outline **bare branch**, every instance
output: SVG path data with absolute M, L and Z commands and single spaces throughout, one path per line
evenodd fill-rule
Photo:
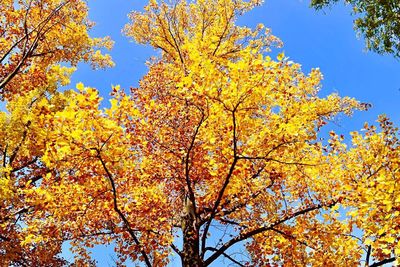
M 182 252 L 173 244 L 170 245 L 171 247 L 174 251 L 176 253 L 182 258 Z
M 371 253 L 372 248 L 371 245 L 368 245 L 367 253 L 366 255 L 365 266 L 368 267 L 369 265 Z
M 369 266 L 370 267 L 376 267 L 381 266 L 388 263 L 394 262 L 396 259 L 396 257 L 392 257 L 387 259 L 386 259 L 375 263 Z
M 223 255 L 223 256 L 230 260 L 234 263 L 241 267 L 243 267 L 247 266 L 243 264 L 238 261 L 226 253 L 225 252 L 221 254 Z M 214 251 L 218 251 L 218 249 L 212 247 L 208 247 L 206 248 L 205 249 L 205 250 Z

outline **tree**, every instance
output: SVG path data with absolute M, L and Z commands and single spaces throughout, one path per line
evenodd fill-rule
M 75 265 L 93 265 L 87 249 L 98 244 L 114 244 L 120 266 L 127 260 L 140 261 L 146 266 L 165 266 L 173 254 L 181 259 L 183 266 L 209 266 L 221 257 L 239 266 L 308 266 L 357 266 L 366 260 L 366 266 L 378 266 L 397 260 L 399 253 L 399 218 L 398 147 L 397 130 L 384 116 L 380 119 L 382 131 L 366 124 L 366 134 L 353 133 L 353 145 L 348 149 L 342 137 L 332 132 L 326 141 L 320 141 L 321 128 L 340 113 L 348 114 L 367 107 L 354 99 L 333 94 L 323 98 L 318 96 L 321 75 L 317 68 L 307 75 L 302 72 L 299 64 L 291 62 L 282 54 L 273 59 L 265 54 L 281 42 L 260 24 L 255 30 L 235 25 L 236 17 L 258 5 L 259 1 L 199 0 L 195 2 L 178 1 L 174 3 L 151 1 L 142 13 L 136 12 L 129 15 L 132 21 L 125 29 L 125 33 L 141 43 L 149 44 L 161 51 L 161 55 L 149 62 L 149 70 L 138 87 L 126 92 L 117 86 L 112 89 L 109 108 L 100 108 L 101 98 L 95 89 L 78 84 L 76 90 L 43 94 L 33 90 L 8 102 L 8 113 L 2 112 L 2 138 L 3 162 L 0 197 L 2 201 L 0 233 L 4 265 L 45 265 L 54 266 L 66 264 L 56 257 L 63 241 L 70 241 L 76 256 Z M 246 252 L 247 259 L 235 258 L 234 252 Z M 45 255 L 39 250 L 45 245 L 53 252 Z M 34 255 L 34 261 L 22 261 Z
M 87 31 L 94 25 L 87 18 L 87 11 L 86 2 L 79 0 L 58 0 L 54 1 L 44 0 L 3 0 L 0 4 L 0 92 L 2 97 L 6 98 L 21 94 L 39 87 L 45 87 L 50 84 L 48 74 L 60 73 L 60 76 L 72 71 L 65 67 L 60 67 L 59 63 L 70 63 L 73 67 L 80 61 L 92 62 L 93 67 L 103 67 L 113 65 L 109 55 L 102 55 L 100 51 L 95 49 L 103 47 L 111 48 L 113 42 L 108 38 L 90 38 Z
M 366 46 L 368 49 L 376 52 L 382 54 L 388 53 L 393 55 L 398 58 L 400 55 L 400 2 L 395 0 L 383 1 L 375 0 L 371 1 L 357 0 L 345 0 L 345 4 L 350 4 L 353 8 L 353 13 L 358 16 L 354 23 L 355 28 L 365 37 L 366 42 Z M 339 0 L 311 0 L 311 6 L 320 9 L 332 5 Z
M 37 135 L 38 127 L 47 127 L 43 125 L 38 125 L 39 120 L 35 115 L 45 111 L 52 114 L 61 108 L 61 94 L 56 91 L 58 87 L 69 83 L 69 78 L 78 62 L 83 61 L 91 62 L 93 67 L 104 67 L 113 65 L 110 56 L 101 54 L 100 48 L 111 48 L 112 44 L 109 38 L 89 38 L 88 31 L 94 24 L 87 19 L 87 7 L 85 1 L 72 0 L 60 1 L 35 0 L 23 1 L 11 1 L 6 0 L 0 2 L 0 95 L 2 100 L 7 100 L 7 112 L 2 111 L 0 120 L 1 136 L 0 148 L 1 152 L 0 205 L 0 266 L 56 266 L 65 262 L 60 256 L 62 240 L 42 241 L 26 247 L 22 242 L 35 237 L 25 229 L 37 211 L 44 207 L 44 202 L 40 200 L 27 199 L 27 191 L 30 186 L 35 186 L 36 190 L 41 190 L 39 185 L 42 177 L 50 171 L 41 160 L 45 146 L 41 137 Z M 37 111 L 37 103 L 49 99 L 48 104 L 56 106 Z M 41 228 L 41 235 L 45 235 L 45 230 Z

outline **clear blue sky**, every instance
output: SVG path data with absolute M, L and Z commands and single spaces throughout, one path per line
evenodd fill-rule
M 400 120 L 398 113 L 398 107 L 400 103 L 400 61 L 395 59 L 390 55 L 381 56 L 371 52 L 366 52 L 364 48 L 364 39 L 356 37 L 353 27 L 353 19 L 350 7 L 339 4 L 330 9 L 317 12 L 309 7 L 309 0 L 267 0 L 262 7 L 255 9 L 238 20 L 241 25 L 255 26 L 260 22 L 272 29 L 272 33 L 280 38 L 284 43 L 283 48 L 274 50 L 274 55 L 282 51 L 292 60 L 301 64 L 304 72 L 308 72 L 312 68 L 320 68 L 324 76 L 323 85 L 321 95 L 326 95 L 332 92 L 337 92 L 343 96 L 352 96 L 363 102 L 370 102 L 373 106 L 368 112 L 358 112 L 351 118 L 342 118 L 337 125 L 331 126 L 338 132 L 346 134 L 351 131 L 361 129 L 365 121 L 374 123 L 379 114 L 385 113 L 399 126 Z M 153 49 L 133 43 L 121 34 L 121 30 L 128 21 L 127 14 L 133 10 L 141 10 L 145 1 L 112 0 L 89 1 L 91 19 L 97 23 L 92 32 L 93 37 L 110 35 L 115 42 L 115 46 L 111 53 L 116 64 L 114 68 L 105 70 L 93 71 L 88 66 L 81 64 L 73 76 L 72 85 L 82 81 L 85 85 L 98 88 L 106 100 L 112 86 L 118 84 L 127 89 L 132 86 L 137 86 L 139 80 L 146 71 L 145 62 L 150 56 L 158 54 Z M 94 256 L 99 260 L 99 266 L 113 266 L 109 256 L 112 251 L 101 249 L 95 249 Z

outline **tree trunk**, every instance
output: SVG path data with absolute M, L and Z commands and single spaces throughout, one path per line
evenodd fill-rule
M 182 267 L 203 267 L 202 260 L 200 257 L 199 241 L 199 231 L 195 213 L 193 209 L 193 205 L 188 199 L 185 209 L 185 214 L 182 218 L 183 247 L 181 258 L 182 258 Z

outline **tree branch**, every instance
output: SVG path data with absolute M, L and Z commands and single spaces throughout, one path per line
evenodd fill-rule
M 95 149 L 97 150 L 97 156 L 100 161 L 110 183 L 112 188 L 113 198 L 113 203 L 114 209 L 117 213 L 123 222 L 129 233 L 136 244 L 139 248 L 142 255 L 144 259 L 146 266 L 151 267 L 152 265 L 147 254 L 142 248 L 142 246 L 140 242 L 135 233 L 131 227 L 129 222 L 118 206 L 116 186 L 112 175 L 108 169 L 106 165 L 101 156 L 100 151 L 99 149 Z
M 294 236 L 286 233 L 278 229 L 274 228 L 271 229 L 271 230 L 284 236 L 290 239 L 293 239 L 300 244 L 301 244 L 313 250 L 317 250 L 316 248 L 308 244 L 307 242 L 297 239 L 298 238 Z
M 371 245 L 368 245 L 367 253 L 366 255 L 365 266 L 367 267 L 369 266 L 370 258 L 372 247 Z
M 232 257 L 226 253 L 224 253 L 226 252 L 222 253 L 222 255 L 230 260 L 234 263 L 241 267 L 245 267 L 247 265 L 244 265 L 238 261 L 236 260 Z M 206 250 L 215 251 L 219 250 L 217 249 L 212 247 L 208 247 L 206 248 L 204 249 Z
M 189 194 L 189 198 L 192 203 L 194 208 L 194 212 L 196 219 L 198 218 L 196 202 L 194 192 L 191 184 L 190 177 L 190 156 L 191 152 L 194 147 L 195 141 L 197 137 L 199 130 L 201 126 L 204 121 L 205 115 L 203 111 L 201 109 L 202 115 L 200 121 L 196 128 L 190 144 L 186 154 L 185 161 L 185 178 L 188 189 Z
M 238 161 L 237 152 L 237 138 L 236 133 L 237 129 L 235 113 L 236 112 L 236 108 L 232 111 L 233 133 L 232 139 L 233 145 L 233 151 L 234 157 L 228 173 L 226 177 L 223 185 L 221 189 L 218 194 L 217 199 L 211 211 L 210 217 L 209 218 L 204 229 L 201 240 L 201 258 L 204 258 L 205 254 L 206 240 L 210 225 L 215 216 L 226 189 L 229 183 L 237 162 Z
M 381 261 L 375 263 L 369 266 L 370 267 L 376 267 L 381 266 L 388 263 L 394 262 L 396 259 L 396 257 L 390 257 L 392 258 L 385 259 Z
M 294 218 L 324 207 L 324 205 L 320 204 L 306 208 L 285 216 L 281 219 L 267 226 L 265 226 L 246 232 L 240 234 L 234 238 L 228 241 L 218 249 L 216 250 L 214 254 L 209 257 L 204 263 L 204 266 L 208 266 L 216 259 L 220 256 L 229 248 L 237 243 L 252 237 L 258 234 L 271 230 L 273 230 L 276 226 L 286 222 Z M 328 207 L 332 206 L 337 203 L 334 202 L 326 206 Z
M 16 172 L 21 170 L 29 166 L 30 165 L 35 163 L 38 159 L 38 157 L 34 157 L 31 161 L 29 161 L 22 165 L 18 167 L 13 168 L 11 171 L 12 172 Z
M 66 5 L 71 1 L 67 0 L 54 9 L 47 17 L 34 28 L 31 32 L 27 32 L 27 28 L 25 28 L 25 36 L 19 40 L 16 44 L 13 45 L 7 53 L 3 55 L 2 60 L 4 60 L 7 56 L 15 47 L 18 43 L 25 39 L 26 39 L 23 50 L 21 59 L 17 65 L 0 83 L 0 89 L 4 88 L 17 74 L 22 67 L 26 60 L 33 55 L 33 53 L 39 45 L 39 41 L 46 32 L 42 34 L 42 32 L 45 27 L 56 14 Z M 37 29 L 38 29 L 35 37 L 33 41 L 31 46 L 27 49 L 29 39 L 29 35 L 35 31 Z M 25 25 L 26 27 L 26 20 Z
M 19 150 L 25 141 L 26 139 L 28 130 L 31 123 L 29 120 L 26 126 L 25 124 L 26 128 L 22 134 L 22 139 L 21 141 L 13 151 L 13 152 L 9 159 L 9 165 L 11 166 L 16 157 Z
M 176 253 L 182 258 L 182 252 L 173 244 L 170 245 L 171 247 L 174 251 Z

